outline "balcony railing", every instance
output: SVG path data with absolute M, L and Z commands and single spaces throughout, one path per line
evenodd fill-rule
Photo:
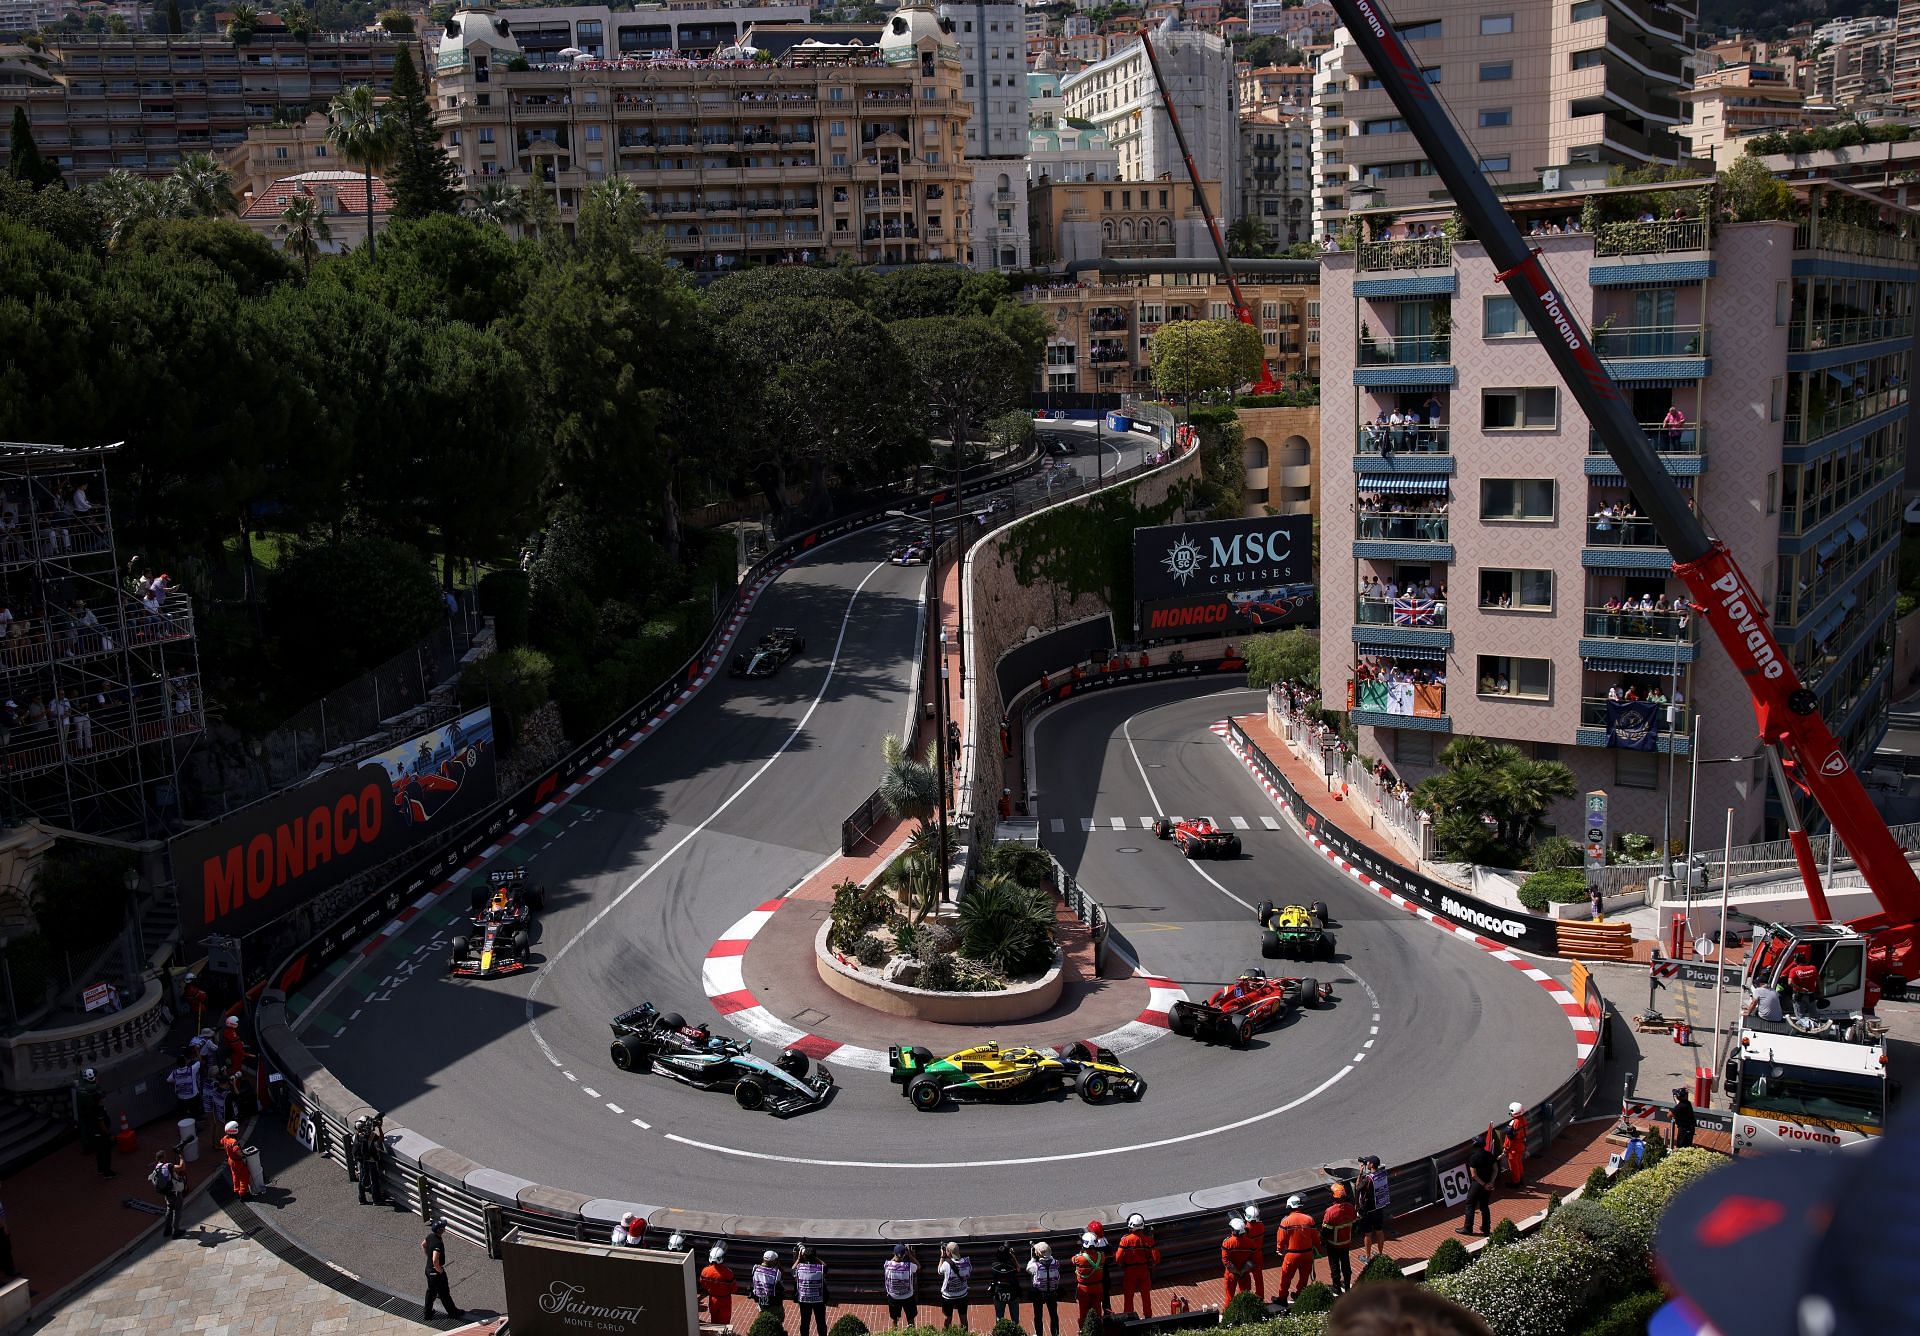
M 1350 712 L 1357 709 L 1376 713 L 1437 718 L 1445 717 L 1445 683 L 1392 683 L 1375 680 L 1357 682 L 1350 680 L 1347 685 L 1347 707 Z
M 1596 638 L 1693 644 L 1697 642 L 1697 620 L 1688 611 L 1633 611 L 1600 607 L 1585 608 L 1584 636 Z
M 1687 735 L 1691 730 L 1691 707 L 1685 704 L 1678 705 L 1658 704 L 1655 711 L 1657 733 Z M 1593 728 L 1605 728 L 1607 724 L 1609 701 L 1604 697 L 1583 697 L 1581 701 L 1581 726 Z M 1671 679 L 1650 674 L 1645 680 L 1650 683 L 1665 683 Z
M 1854 318 L 1796 323 L 1789 328 L 1789 351 L 1796 352 L 1848 346 L 1894 338 L 1912 338 L 1915 323 L 1909 318 L 1858 317 Z
M 1702 453 L 1704 446 L 1702 426 L 1691 422 L 1671 429 L 1663 423 L 1639 423 L 1647 444 L 1661 454 L 1692 455 Z M 1589 455 L 1605 455 L 1607 450 L 1597 433 L 1590 432 L 1588 451 Z
M 1661 540 L 1652 521 L 1645 519 L 1623 519 L 1615 517 L 1591 516 L 1587 522 L 1587 542 L 1595 546 L 1644 547 L 1662 548 L 1666 545 Z
M 1420 542 L 1447 542 L 1449 533 L 1449 516 L 1440 512 L 1386 512 L 1362 510 L 1356 513 L 1356 537 L 1362 540 Z
M 1787 416 L 1784 425 L 1784 440 L 1786 444 L 1804 444 L 1813 442 L 1862 420 L 1906 403 L 1909 391 L 1903 386 L 1896 386 L 1836 403 L 1818 412 Z
M 1388 456 L 1402 454 L 1451 454 L 1450 426 L 1446 424 L 1424 424 L 1395 426 L 1375 422 L 1364 424 L 1356 430 L 1355 454 L 1363 456 Z
M 1358 350 L 1359 364 L 1364 365 L 1401 365 L 1446 363 L 1450 360 L 1451 342 L 1449 335 L 1401 336 L 1388 340 L 1377 339 L 1361 343 Z
M 1393 625 L 1415 628 L 1444 628 L 1447 624 L 1447 607 L 1444 600 L 1405 596 L 1393 599 L 1361 596 L 1356 599 L 1355 622 L 1360 625 Z
M 1707 250 L 1710 233 L 1705 219 L 1642 221 L 1627 221 L 1604 224 L 1597 229 L 1594 252 L 1596 257 L 1618 257 Z
M 1920 261 L 1920 241 L 1882 231 L 1822 221 L 1807 220 L 1796 226 L 1795 249 L 1837 252 L 1842 254 L 1914 264 Z
M 1687 326 L 1617 327 L 1594 331 L 1593 340 L 1596 351 L 1601 358 L 1626 360 L 1641 358 L 1658 358 L 1706 356 L 1709 348 L 1708 331 L 1704 325 Z
M 1391 239 L 1361 243 L 1357 255 L 1357 268 L 1362 271 L 1388 271 L 1448 267 L 1451 263 L 1451 242 L 1445 237 Z

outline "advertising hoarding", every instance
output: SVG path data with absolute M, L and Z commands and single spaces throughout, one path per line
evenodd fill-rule
M 1135 598 L 1138 604 L 1137 639 L 1148 641 L 1204 635 L 1235 635 L 1317 622 L 1318 600 L 1313 575 L 1311 518 L 1306 516 L 1262 517 L 1139 528 L 1134 533 Z
M 697 1329 L 696 1273 L 693 1253 L 629 1248 L 548 1238 L 515 1230 L 502 1241 L 502 1257 L 509 1323 L 516 1336 L 668 1336 L 679 1333 L 695 1336 Z

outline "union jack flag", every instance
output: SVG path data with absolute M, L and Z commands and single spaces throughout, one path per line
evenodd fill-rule
M 1421 597 L 1400 597 L 1392 601 L 1392 624 L 1404 626 L 1433 626 L 1436 618 L 1435 600 Z

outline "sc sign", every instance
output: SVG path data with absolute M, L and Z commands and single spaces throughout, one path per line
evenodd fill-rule
M 1467 1167 L 1463 1164 L 1438 1172 L 1438 1182 L 1445 1204 L 1449 1207 L 1457 1206 L 1466 1200 L 1469 1193 L 1470 1176 Z

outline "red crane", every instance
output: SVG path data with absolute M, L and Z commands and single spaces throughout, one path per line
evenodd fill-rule
M 1238 321 L 1258 331 L 1254 312 L 1242 293 L 1234 275 L 1223 235 L 1204 188 L 1150 36 L 1143 28 L 1139 35 L 1160 96 L 1181 152 L 1186 170 L 1207 225 L 1209 234 L 1228 287 Z M 1274 394 L 1282 391 L 1283 385 L 1274 378 L 1270 364 L 1263 353 L 1260 376 L 1252 388 L 1255 394 Z
M 1473 235 L 1483 242 L 1502 280 L 1675 560 L 1672 568 L 1745 680 L 1783 807 L 1794 855 L 1814 913 L 1823 922 L 1831 918 L 1812 850 L 1798 816 L 1795 793 L 1814 799 L 1850 852 L 1883 911 L 1848 924 L 1872 940 L 1869 972 L 1878 977 L 1894 971 L 1910 979 L 1920 937 L 1920 879 L 1876 810 L 1843 749 L 1818 713 L 1818 696 L 1801 682 L 1770 626 L 1767 600 L 1742 573 L 1724 544 L 1709 534 L 1641 431 L 1630 404 L 1594 350 L 1590 336 L 1502 206 L 1473 154 L 1438 102 L 1388 15 L 1375 0 L 1331 0 L 1346 28 L 1448 188 Z

